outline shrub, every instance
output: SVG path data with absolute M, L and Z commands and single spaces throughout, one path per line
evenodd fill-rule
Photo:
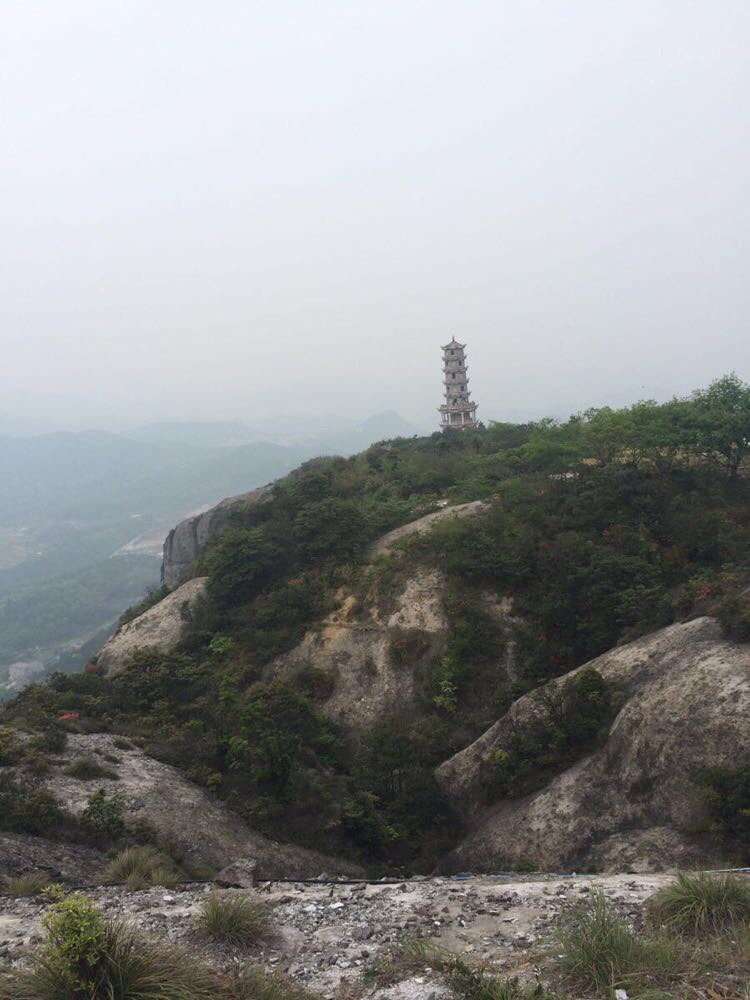
M 166 854 L 151 846 L 139 845 L 125 848 L 107 865 L 104 874 L 105 881 L 112 883 L 125 883 L 131 890 L 142 889 L 149 885 L 171 886 L 179 882 L 179 873 L 171 859 Z
M 669 980 L 679 973 L 683 953 L 676 942 L 664 936 L 643 937 L 636 935 L 616 909 L 601 892 L 594 892 L 588 900 L 577 907 L 557 931 L 562 953 L 559 961 L 571 981 L 581 987 L 607 992 L 617 988 L 648 988 Z
M 15 779 L 7 773 L 0 773 L 0 829 L 13 832 L 47 835 L 53 830 L 58 833 L 71 825 L 73 818 L 61 808 L 52 795 L 33 781 Z
M 105 789 L 99 789 L 89 797 L 86 807 L 81 816 L 81 821 L 84 829 L 91 839 L 98 843 L 104 843 L 116 841 L 126 833 L 126 825 L 124 819 L 124 806 L 122 801 L 118 796 L 108 794 Z
M 482 782 L 487 800 L 503 796 L 513 797 L 525 794 L 546 781 L 550 773 L 565 766 L 594 747 L 611 722 L 616 708 L 610 684 L 593 668 L 586 667 L 564 682 L 551 683 L 533 695 L 540 707 L 536 716 L 521 724 L 514 724 L 504 747 L 495 747 L 489 752 L 482 769 Z
M 0 975 L 0 1000 L 123 1000 L 210 1000 L 227 995 L 218 976 L 185 953 L 143 937 L 125 922 L 105 921 L 85 897 L 75 896 L 59 905 L 48 929 L 48 939 L 41 951 L 32 956 L 29 967 Z
M 43 889 L 49 885 L 51 880 L 49 874 L 44 872 L 31 872 L 24 875 L 6 878 L 5 883 L 2 890 L 5 895 L 16 897 L 37 895 L 41 893 Z
M 200 928 L 213 940 L 235 946 L 251 944 L 263 936 L 268 927 L 268 916 L 266 907 L 250 897 L 236 894 L 226 895 L 213 891 L 204 902 L 199 919 Z
M 674 882 L 662 888 L 649 900 L 648 909 L 653 919 L 683 933 L 693 933 L 720 932 L 739 924 L 750 923 L 750 883 L 733 875 L 687 874 L 681 873 Z
M 168 595 L 169 591 L 165 585 L 150 588 L 141 600 L 124 611 L 117 622 L 118 629 L 143 614 L 152 607 Z
M 99 779 L 114 780 L 119 780 L 119 775 L 113 770 L 102 765 L 92 757 L 88 756 L 76 758 L 65 770 L 65 774 L 76 779 L 86 781 Z
M 748 757 L 735 769 L 715 767 L 702 769 L 696 772 L 694 779 L 702 788 L 711 819 L 713 829 L 731 847 L 736 850 L 740 860 L 750 859 L 750 757 Z
M 44 729 L 30 740 L 30 746 L 43 753 L 53 754 L 62 752 L 65 748 L 67 741 L 67 733 L 58 725 L 53 725 Z
M 721 602 L 717 612 L 717 616 L 722 626 L 724 633 L 730 638 L 742 643 L 750 642 L 750 593 L 740 593 L 734 592 L 727 595 Z
M 104 953 L 105 943 L 105 925 L 103 916 L 95 908 L 90 899 L 81 893 L 75 893 L 50 907 L 42 921 L 48 937 L 47 956 L 51 966 L 56 969 L 61 982 L 69 989 L 71 996 L 93 994 L 99 977 L 99 966 Z

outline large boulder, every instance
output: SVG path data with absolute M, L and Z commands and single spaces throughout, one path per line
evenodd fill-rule
M 551 779 L 539 792 L 517 800 L 503 800 L 489 807 L 482 796 L 482 769 L 493 747 L 503 748 L 513 726 L 522 726 L 539 712 L 539 701 L 529 694 L 515 703 L 505 715 L 471 745 L 438 767 L 436 778 L 471 829 L 467 837 L 444 859 L 442 870 L 494 871 L 530 858 L 545 871 L 573 869 L 608 870 L 627 868 L 649 870 L 721 861 L 709 839 L 696 833 L 707 828 L 705 804 L 692 776 L 697 766 L 732 766 L 750 750 L 750 647 L 725 640 L 715 619 L 701 618 L 666 628 L 602 655 L 588 664 L 619 689 L 623 702 L 603 746 Z
M 245 493 L 224 499 L 220 503 L 201 513 L 185 519 L 170 531 L 165 541 L 163 550 L 162 579 L 164 584 L 169 590 L 173 590 L 185 579 L 203 548 L 209 539 L 219 533 L 229 520 L 233 512 L 245 506 L 256 504 L 269 497 L 272 489 L 272 483 Z
M 258 878 L 315 878 L 321 871 L 358 877 L 363 872 L 356 864 L 301 848 L 276 842 L 250 829 L 218 799 L 190 781 L 174 767 L 151 758 L 135 746 L 127 747 L 122 739 L 101 734 L 69 735 L 65 749 L 58 757 L 45 781 L 46 788 L 66 808 L 75 814 L 82 814 L 92 793 L 100 788 L 118 796 L 123 804 L 125 817 L 129 822 L 144 821 L 156 830 L 160 838 L 191 871 L 197 874 L 213 872 L 240 858 L 252 858 L 256 862 Z M 94 759 L 113 776 L 82 780 L 67 773 L 72 763 L 81 757 Z
M 189 609 L 205 592 L 207 577 L 198 577 L 186 582 L 138 617 L 120 627 L 107 641 L 98 654 L 97 665 L 109 675 L 122 669 L 138 649 L 151 648 L 163 652 L 171 650 L 180 641 Z

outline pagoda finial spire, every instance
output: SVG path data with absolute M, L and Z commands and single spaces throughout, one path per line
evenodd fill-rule
M 443 355 L 444 388 L 445 402 L 439 409 L 441 416 L 441 428 L 445 430 L 453 428 L 460 429 L 477 426 L 476 414 L 477 404 L 470 401 L 465 349 L 466 345 L 458 342 L 454 337 L 451 342 L 442 347 Z

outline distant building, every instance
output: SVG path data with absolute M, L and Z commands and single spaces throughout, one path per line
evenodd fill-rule
M 441 416 L 441 427 L 444 431 L 449 428 L 463 429 L 477 426 L 476 414 L 477 404 L 470 401 L 465 350 L 465 344 L 459 344 L 454 337 L 449 344 L 442 347 L 443 361 L 445 402 L 439 409 Z

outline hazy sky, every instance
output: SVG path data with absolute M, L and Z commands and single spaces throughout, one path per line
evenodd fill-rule
M 392 407 L 422 424 L 436 423 L 441 390 L 439 345 L 454 335 L 468 343 L 474 396 L 485 419 L 565 412 L 592 404 L 680 394 L 731 369 L 750 379 L 749 183 L 750 179 L 750 4 L 743 0 L 275 0 L 2 0 L 0 7 L 1 158 L 0 412 L 55 406 L 61 424 L 76 410 L 90 423 L 334 411 L 356 416 Z

